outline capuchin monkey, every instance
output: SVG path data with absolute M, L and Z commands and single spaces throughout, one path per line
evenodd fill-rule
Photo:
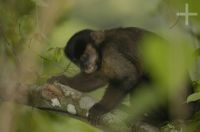
M 99 120 L 102 115 L 109 112 L 121 103 L 125 96 L 138 88 L 142 84 L 147 84 L 152 83 L 153 80 L 149 72 L 144 69 L 144 63 L 142 59 L 142 53 L 140 49 L 140 44 L 147 37 L 151 37 L 162 40 L 162 38 L 155 34 L 146 30 L 134 27 L 128 28 L 117 28 L 106 30 L 100 31 L 96 31 L 87 29 L 76 33 L 71 37 L 63 51 L 68 58 L 81 69 L 81 72 L 73 77 L 68 77 L 64 75 L 56 76 L 49 79 L 50 83 L 57 81 L 63 84 L 83 92 L 89 92 L 97 89 L 103 86 L 107 85 L 105 93 L 101 100 L 97 103 L 93 105 L 89 112 L 88 118 L 93 124 L 97 124 Z M 152 118 L 155 114 L 162 121 L 163 120 L 168 120 L 169 118 L 168 107 L 163 107 L 166 109 L 161 109 L 153 113 Z M 193 90 L 191 86 L 189 86 L 187 95 L 191 94 Z M 159 117 L 159 112 L 162 112 L 162 116 Z M 182 101 L 185 102 L 186 98 Z

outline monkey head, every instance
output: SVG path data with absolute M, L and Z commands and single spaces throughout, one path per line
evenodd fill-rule
M 65 53 L 68 58 L 74 63 L 78 66 L 79 66 L 82 72 L 84 72 L 88 74 L 97 71 L 100 66 L 101 58 L 101 54 L 99 48 L 100 44 L 104 41 L 104 32 L 102 31 L 95 31 L 87 29 L 85 30 L 83 30 L 73 35 L 69 41 L 68 42 L 64 50 Z

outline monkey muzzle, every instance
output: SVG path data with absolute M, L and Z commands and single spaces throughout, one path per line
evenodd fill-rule
M 91 64 L 87 64 L 89 65 L 84 66 L 84 72 L 90 74 L 88 73 L 92 73 L 96 71 L 97 67 Z
M 81 71 L 82 71 L 88 74 L 91 73 L 95 72 L 97 70 L 97 66 L 90 63 L 82 63 L 84 64 L 80 65 Z

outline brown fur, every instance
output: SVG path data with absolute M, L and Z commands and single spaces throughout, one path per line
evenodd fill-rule
M 61 75 L 63 76 L 54 77 L 50 79 L 50 83 L 56 80 L 64 84 L 69 85 L 74 88 L 81 91 L 88 92 L 96 89 L 107 84 L 108 84 L 107 90 L 101 100 L 90 109 L 89 114 L 89 119 L 93 123 L 97 123 L 100 117 L 104 114 L 110 111 L 118 105 L 128 93 L 132 90 L 141 82 L 144 71 L 142 67 L 142 63 L 139 52 L 138 47 L 143 38 L 150 35 L 155 37 L 159 37 L 154 34 L 145 30 L 137 28 L 116 28 L 118 29 L 113 29 L 101 31 L 94 31 L 88 30 L 82 31 L 76 34 L 71 38 L 66 47 L 65 52 L 72 61 L 80 58 L 73 57 L 74 54 L 84 53 L 80 57 L 84 55 L 85 52 L 79 51 L 77 50 L 73 51 L 74 47 L 80 45 L 84 43 L 86 46 L 86 51 L 91 43 L 98 53 L 98 59 L 100 63 L 96 64 L 97 63 L 90 62 L 92 56 L 90 56 L 88 62 L 98 66 L 99 68 L 98 70 L 92 73 L 88 74 L 84 73 L 83 71 L 77 75 L 71 78 Z

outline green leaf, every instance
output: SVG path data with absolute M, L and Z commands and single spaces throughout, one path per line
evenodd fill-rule
M 36 3 L 35 4 L 39 6 L 44 7 L 48 6 L 48 3 L 44 0 L 31 0 Z
M 196 57 L 197 56 L 200 56 L 200 48 L 199 48 L 197 49 L 196 49 L 194 53 Z
M 56 48 L 55 51 L 55 55 L 57 63 L 58 62 L 60 61 L 63 55 L 63 49 L 61 48 Z
M 199 100 L 200 100 L 200 92 L 196 93 L 195 93 L 191 95 L 187 98 L 187 103 L 192 102 Z
M 54 50 L 56 49 L 52 47 L 47 50 L 49 52 Z

